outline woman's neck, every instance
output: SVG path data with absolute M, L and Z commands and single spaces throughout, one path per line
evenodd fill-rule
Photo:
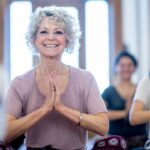
M 54 73 L 58 74 L 62 74 L 63 73 L 65 69 L 65 65 L 59 60 L 58 60 L 48 59 L 50 60 L 45 60 L 43 61 L 42 59 L 39 65 L 41 73 L 44 74 L 49 74 L 53 72 Z
M 123 81 L 119 82 L 119 80 L 115 85 L 116 87 L 129 88 L 127 89 L 134 88 L 136 85 L 130 81 Z
M 133 85 L 133 84 L 131 80 L 127 80 L 117 79 L 115 83 L 117 85 L 121 85 L 128 86 Z

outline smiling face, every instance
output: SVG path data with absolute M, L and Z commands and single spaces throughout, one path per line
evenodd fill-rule
M 116 66 L 116 72 L 119 77 L 123 80 L 131 80 L 131 77 L 135 70 L 135 65 L 134 65 L 132 60 L 128 57 L 122 57 L 119 61 L 117 65 Z
M 67 42 L 65 32 L 63 28 L 55 21 L 51 20 L 47 17 L 42 20 L 42 21 L 37 32 L 35 41 L 35 45 L 40 54 L 41 57 L 60 58 L 63 52 L 67 45 Z

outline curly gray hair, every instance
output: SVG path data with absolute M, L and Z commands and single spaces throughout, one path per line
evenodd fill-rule
M 65 49 L 66 52 L 72 52 L 76 45 L 77 43 L 79 46 L 79 39 L 81 35 L 81 33 L 80 28 L 78 23 L 75 19 L 74 17 L 73 17 L 66 11 L 60 7 L 52 6 L 48 7 L 42 7 L 44 8 L 38 7 L 35 11 L 31 16 L 30 21 L 28 28 L 28 30 L 26 36 L 27 44 L 31 49 L 36 51 L 36 47 L 35 47 L 34 43 L 38 29 L 39 29 L 40 24 L 45 17 L 49 17 L 50 20 L 55 20 L 57 24 L 64 28 L 66 34 L 66 38 L 68 43 L 67 47 Z

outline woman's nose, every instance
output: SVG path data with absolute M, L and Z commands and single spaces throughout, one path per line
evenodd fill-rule
M 48 39 L 50 39 L 51 40 L 56 38 L 55 34 L 53 33 L 49 33 L 48 35 Z

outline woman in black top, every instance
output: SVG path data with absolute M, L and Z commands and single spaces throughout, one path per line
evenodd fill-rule
M 136 147 L 141 147 L 144 145 L 146 138 L 147 140 L 147 135 L 146 124 L 135 126 L 130 125 L 128 117 L 128 115 L 134 94 L 136 89 L 136 85 L 132 82 L 132 76 L 137 66 L 137 62 L 136 60 L 129 52 L 125 51 L 121 51 L 116 58 L 115 63 L 116 82 L 105 89 L 102 95 L 102 96 L 106 103 L 107 107 L 109 111 L 108 113 L 110 122 L 110 126 L 109 133 L 111 135 L 119 135 L 123 137 L 127 140 L 128 148 L 128 150 L 129 150 Z

